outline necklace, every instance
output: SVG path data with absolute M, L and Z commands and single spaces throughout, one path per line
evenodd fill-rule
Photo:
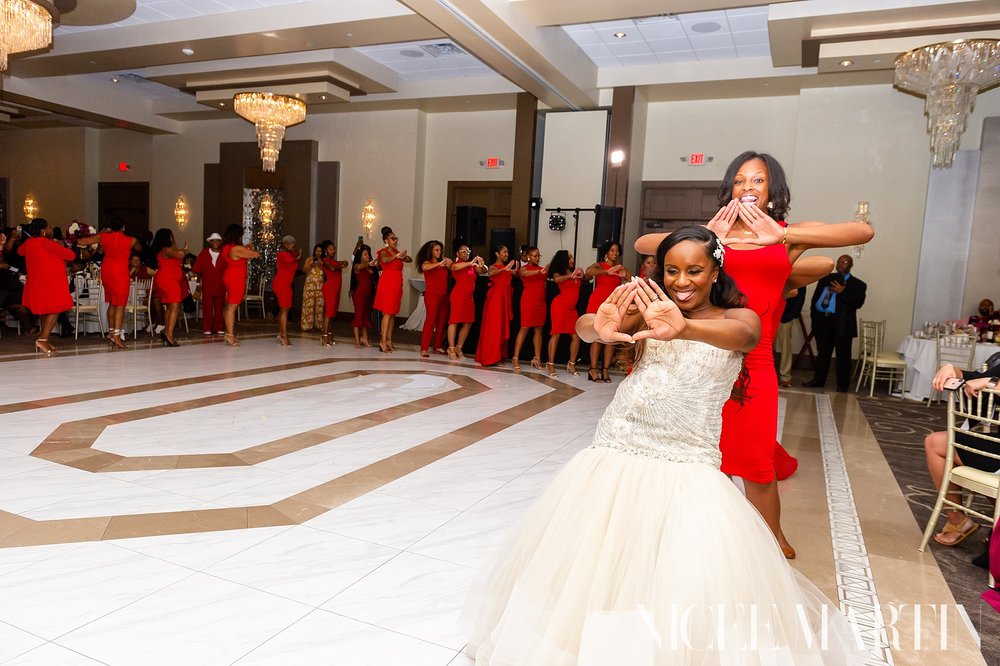
M 753 236 L 753 232 L 748 230 L 744 230 L 746 231 L 743 231 L 743 235 L 747 237 Z

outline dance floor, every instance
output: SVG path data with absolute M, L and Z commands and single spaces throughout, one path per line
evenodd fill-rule
M 412 347 L 388 355 L 342 343 L 325 350 L 312 339 L 293 338 L 295 346 L 282 349 L 269 334 L 228 348 L 218 339 L 170 349 L 144 348 L 112 353 L 103 350 L 49 358 L 0 352 L 0 366 L 7 389 L 0 400 L 0 664 L 205 664 L 470 665 L 457 619 L 468 587 L 517 518 L 573 454 L 589 444 L 594 426 L 617 385 L 587 383 L 586 377 L 476 368 L 469 360 L 421 359 Z M 984 611 L 958 607 L 931 553 L 916 552 L 921 532 L 853 394 L 782 392 L 782 443 L 801 460 L 800 470 L 781 486 L 785 532 L 800 555 L 792 564 L 849 612 L 871 647 L 870 664 L 984 664 L 968 615 Z

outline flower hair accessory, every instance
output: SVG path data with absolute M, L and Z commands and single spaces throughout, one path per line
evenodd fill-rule
M 718 263 L 720 268 L 722 268 L 724 263 L 725 250 L 721 243 L 717 238 L 716 242 L 716 246 L 712 254 Z

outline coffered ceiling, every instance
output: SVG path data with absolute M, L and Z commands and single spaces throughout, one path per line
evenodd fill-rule
M 154 133 L 179 132 L 188 120 L 232 117 L 231 96 L 240 90 L 259 90 L 299 96 L 307 102 L 310 114 L 388 108 L 419 108 L 431 111 L 513 107 L 515 94 L 527 90 L 551 108 L 594 108 L 602 103 L 601 91 L 624 85 L 639 86 L 650 100 L 792 94 L 804 87 L 892 83 L 893 58 L 912 47 L 958 37 L 984 36 L 1000 38 L 999 0 L 818 0 L 760 3 L 744 0 L 200 0 L 60 0 L 55 3 L 63 12 L 50 50 L 14 57 L 2 84 L 0 128 L 9 130 L 70 125 L 129 128 Z

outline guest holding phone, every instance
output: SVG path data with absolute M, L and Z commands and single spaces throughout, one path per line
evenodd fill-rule
M 835 272 L 819 280 L 816 286 L 811 303 L 811 313 L 813 329 L 817 343 L 817 357 L 814 378 L 803 383 L 803 387 L 822 388 L 825 384 L 832 356 L 835 350 L 837 359 L 836 374 L 838 392 L 847 392 L 850 383 L 851 373 L 853 338 L 857 337 L 857 312 L 865 303 L 867 284 L 852 274 L 853 260 L 849 255 L 843 255 L 838 258 Z

